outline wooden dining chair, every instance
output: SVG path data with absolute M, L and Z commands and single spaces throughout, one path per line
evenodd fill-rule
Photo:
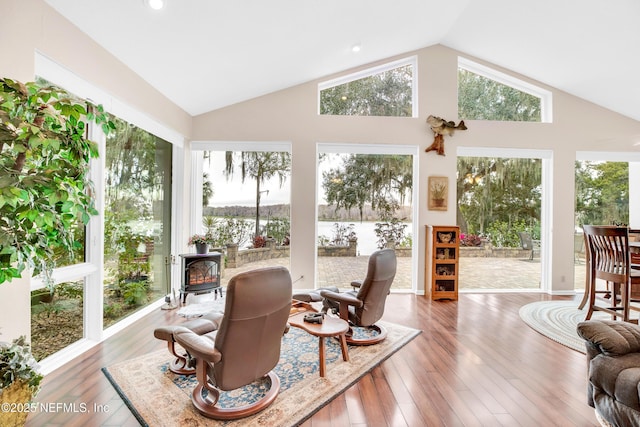
M 589 308 L 585 319 L 589 321 L 594 311 L 601 311 L 611 314 L 613 318 L 621 318 L 625 321 L 631 321 L 629 314 L 631 309 L 640 311 L 640 307 L 632 307 L 631 302 L 640 302 L 640 271 L 631 269 L 629 245 L 629 227 L 583 225 L 589 258 L 587 265 L 587 280 L 589 287 Z M 596 293 L 603 292 L 597 290 L 597 279 L 603 280 L 611 285 L 611 297 L 605 300 L 608 304 L 602 305 L 597 305 Z
M 588 235 L 583 232 L 581 237 L 583 241 L 585 264 L 586 268 L 585 281 L 585 287 L 583 297 L 578 307 L 579 311 L 583 309 L 590 298 L 590 289 L 591 285 L 590 270 L 590 261 L 589 250 Z M 601 293 L 608 294 L 604 297 L 610 297 L 609 286 L 607 282 L 607 286 L 606 290 L 594 290 L 595 293 Z M 575 246 L 575 240 L 574 243 Z
M 636 229 L 631 229 L 630 227 L 629 232 L 629 241 L 631 261 L 631 269 L 640 269 L 640 230 Z

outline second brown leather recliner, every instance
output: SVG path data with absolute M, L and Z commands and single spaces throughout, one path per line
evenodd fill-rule
M 369 259 L 365 278 L 362 282 L 356 281 L 350 283 L 356 290 L 342 293 L 321 289 L 320 294 L 324 299 L 323 304 L 326 310 L 332 310 L 338 313 L 341 318 L 347 321 L 353 326 L 364 327 L 377 332 L 367 337 L 358 338 L 351 334 L 347 334 L 347 342 L 356 345 L 368 345 L 382 341 L 386 336 L 386 330 L 382 326 L 374 324 L 381 319 L 384 312 L 386 299 L 396 274 L 397 262 L 394 249 L 384 249 L 374 252 Z

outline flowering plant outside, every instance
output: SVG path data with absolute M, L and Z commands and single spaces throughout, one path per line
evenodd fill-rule
M 266 245 L 267 239 L 263 236 L 255 236 L 253 239 L 253 248 L 261 248 L 266 247 Z
M 211 235 L 207 234 L 203 235 L 199 234 L 195 234 L 189 238 L 188 245 L 205 244 L 212 244 L 214 239 Z
M 482 246 L 483 242 L 481 237 L 477 235 L 471 234 L 467 234 L 461 233 L 460 236 L 460 242 L 461 246 L 469 246 L 473 247 Z

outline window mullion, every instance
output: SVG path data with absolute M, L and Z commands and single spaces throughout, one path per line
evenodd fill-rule
M 84 299 L 84 312 L 85 338 L 96 341 L 101 341 L 103 330 L 103 293 L 104 271 L 104 226 L 105 218 L 104 214 L 105 204 L 105 166 L 106 138 L 101 128 L 94 125 L 90 127 L 90 139 L 98 143 L 99 157 L 91 160 L 90 173 L 94 186 L 95 206 L 100 215 L 92 217 L 86 229 L 86 252 L 85 257 L 88 263 L 96 270 L 85 279 Z

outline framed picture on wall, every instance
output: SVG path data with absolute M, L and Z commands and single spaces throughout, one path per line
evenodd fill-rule
M 446 211 L 448 202 L 448 177 L 432 176 L 428 178 L 428 210 L 435 210 Z

